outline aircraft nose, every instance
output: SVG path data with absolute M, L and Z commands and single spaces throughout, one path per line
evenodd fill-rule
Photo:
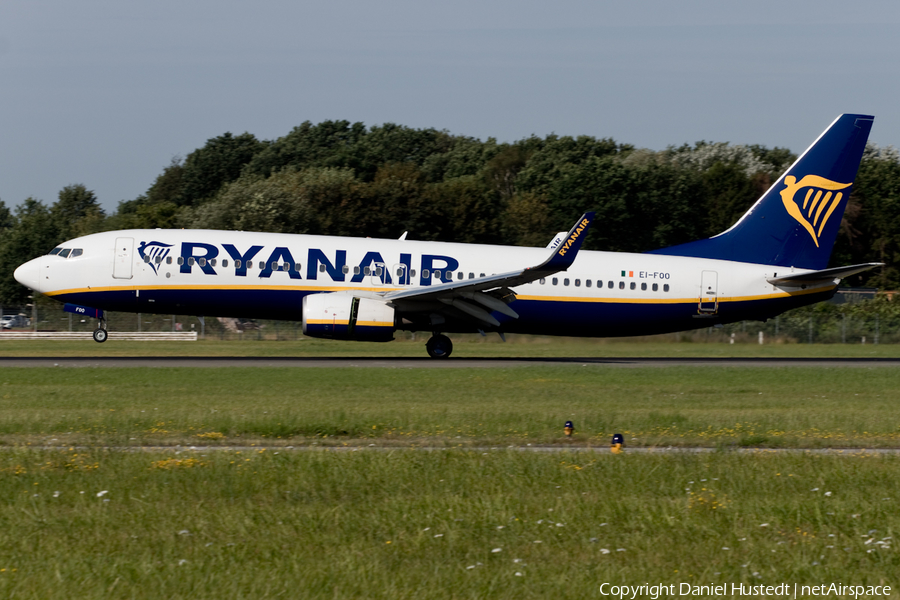
M 37 258 L 23 264 L 16 269 L 14 273 L 14 278 L 21 284 L 33 290 L 40 291 L 40 267 L 41 259 Z

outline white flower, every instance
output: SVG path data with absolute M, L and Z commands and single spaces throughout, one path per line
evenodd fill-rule
M 101 497 L 107 494 L 108 492 L 108 490 L 104 490 L 99 492 L 95 495 L 98 497 Z
M 502 548 L 495 548 L 491 551 L 493 553 L 497 553 L 502 552 Z
M 624 548 L 619 548 L 615 551 L 620 552 L 624 552 L 627 550 Z
M 434 538 L 438 538 L 443 537 L 444 534 L 438 534 L 434 535 Z
M 832 492 L 830 491 L 824 493 L 825 496 L 831 496 L 832 494 Z
M 600 550 L 602 554 L 609 554 L 610 552 L 610 550 L 605 548 L 601 548 Z
M 520 572 L 517 572 L 516 571 L 515 576 L 521 576 L 524 575 Z
M 53 493 L 53 497 L 56 498 L 60 496 L 61 492 L 60 491 L 56 491 Z
M 764 524 L 760 524 L 760 527 L 768 527 L 769 524 L 767 523 L 762 523 Z
M 475 565 L 471 565 L 466 567 L 467 570 L 474 569 L 475 567 Z
M 190 531 L 186 529 L 178 532 L 178 535 L 191 535 Z
M 813 488 L 809 491 L 813 491 L 814 492 L 819 490 L 819 488 L 817 487 L 815 488 Z

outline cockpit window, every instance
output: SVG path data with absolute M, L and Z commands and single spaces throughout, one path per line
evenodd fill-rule
M 48 253 L 48 255 L 55 255 L 59 253 L 62 249 L 61 247 L 56 247 L 58 248 L 55 248 Z
M 68 257 L 71 251 L 71 249 L 63 249 L 59 252 L 59 256 L 66 258 Z
M 83 249 L 73 249 L 71 254 L 70 257 L 75 258 L 73 257 L 81 256 L 83 253 Z

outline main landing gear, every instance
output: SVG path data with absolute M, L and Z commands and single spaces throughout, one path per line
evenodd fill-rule
M 438 333 L 435 333 L 428 341 L 426 344 L 426 348 L 428 353 L 431 358 L 447 358 L 451 355 L 453 347 L 452 342 L 448 337 Z
M 102 319 L 98 325 L 98 327 L 93 333 L 93 338 L 96 342 L 100 343 L 104 342 L 108 339 L 107 324 L 105 319 Z

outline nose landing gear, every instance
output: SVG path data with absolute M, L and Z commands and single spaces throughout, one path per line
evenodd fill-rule
M 451 355 L 453 347 L 452 342 L 448 337 L 438 333 L 435 333 L 428 341 L 426 344 L 426 349 L 430 357 L 440 359 L 447 358 Z
M 100 320 L 98 327 L 93 333 L 93 338 L 96 342 L 100 343 L 104 342 L 108 339 L 107 324 L 105 318 Z

